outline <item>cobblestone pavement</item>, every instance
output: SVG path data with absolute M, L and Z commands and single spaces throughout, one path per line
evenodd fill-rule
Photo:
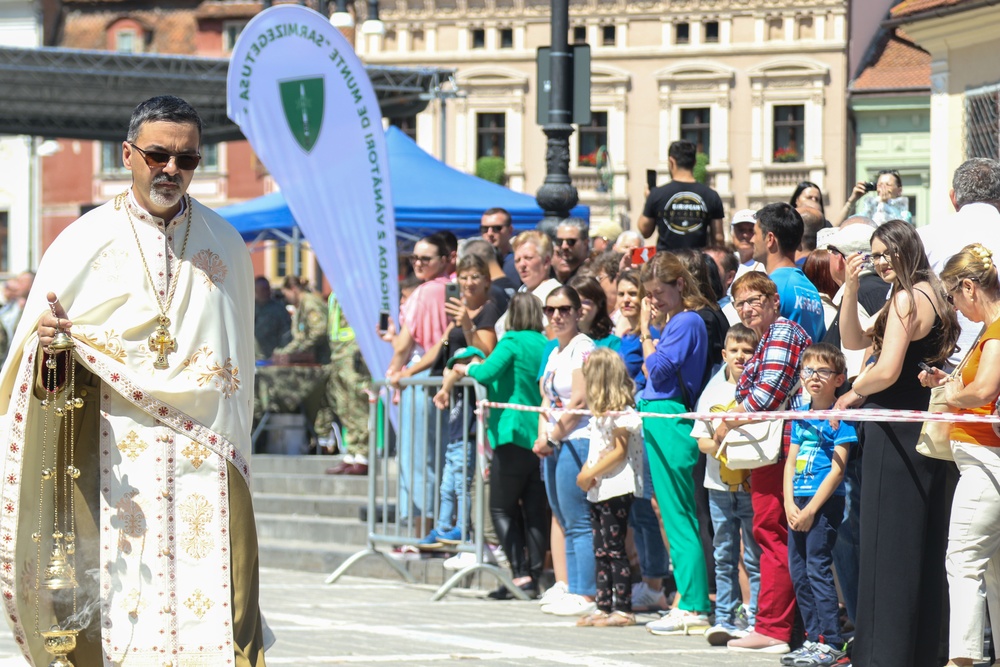
M 450 662 L 471 662 L 483 666 L 570 665 L 586 667 L 693 666 L 778 666 L 779 656 L 751 655 L 708 646 L 702 637 L 655 637 L 640 626 L 625 628 L 575 628 L 575 619 L 543 615 L 534 603 L 486 600 L 481 592 L 455 591 L 439 602 L 430 602 L 433 588 L 392 581 L 346 577 L 332 586 L 325 585 L 321 574 L 271 569 L 261 570 L 261 606 L 278 641 L 267 653 L 268 666 L 365 665 L 422 667 Z M 0 667 L 12 667 L 24 664 L 9 633 L 3 631 L 0 635 Z

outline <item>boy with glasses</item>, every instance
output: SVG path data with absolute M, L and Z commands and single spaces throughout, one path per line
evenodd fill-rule
M 791 442 L 784 469 L 784 504 L 789 528 L 788 539 L 789 568 L 799 609 L 806 629 L 806 640 L 802 647 L 784 656 L 781 664 L 805 667 L 837 664 L 846 654 L 846 642 L 840 632 L 838 597 L 832 574 L 833 550 L 844 514 L 846 490 L 843 482 L 850 446 L 857 446 L 857 435 L 853 425 L 842 420 L 835 429 L 828 420 L 804 419 L 792 423 Z M 807 348 L 802 355 L 799 377 L 811 402 L 798 408 L 804 410 L 827 410 L 835 403 L 837 389 L 845 382 L 846 360 L 839 349 L 826 343 L 818 343 Z

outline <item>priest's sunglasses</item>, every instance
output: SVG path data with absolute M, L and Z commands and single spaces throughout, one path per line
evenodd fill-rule
M 173 158 L 178 169 L 188 171 L 196 169 L 200 162 L 201 158 L 201 154 L 172 154 L 164 152 L 154 151 L 147 151 L 139 147 L 131 142 L 127 143 L 140 153 L 149 168 L 162 168 L 168 165 L 171 158 Z

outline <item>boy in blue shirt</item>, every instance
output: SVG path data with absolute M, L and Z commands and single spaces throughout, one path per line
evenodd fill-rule
M 832 571 L 832 553 L 845 508 L 844 472 L 850 447 L 858 443 L 854 425 L 842 421 L 836 429 L 826 420 L 804 419 L 793 421 L 790 447 L 786 461 L 784 479 L 785 509 L 789 527 L 789 567 L 798 605 L 806 629 L 806 641 L 803 647 L 783 657 L 782 664 L 803 667 L 834 664 L 845 656 L 845 641 L 840 632 L 838 616 L 838 598 Z M 840 349 L 830 344 L 818 343 L 807 348 L 801 357 L 800 378 L 811 401 L 799 409 L 825 410 L 834 406 L 836 390 L 846 379 L 846 360 Z

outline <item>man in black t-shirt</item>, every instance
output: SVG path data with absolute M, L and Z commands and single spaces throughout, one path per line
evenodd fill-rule
M 712 244 L 723 245 L 725 241 L 723 226 L 724 211 L 721 199 L 713 189 L 695 181 L 693 174 L 696 158 L 696 146 L 688 141 L 681 140 L 671 143 L 668 154 L 668 160 L 671 182 L 648 192 L 643 212 L 638 222 L 639 229 L 645 238 L 652 236 L 654 229 L 658 231 L 657 251 L 686 248 L 702 248 Z

